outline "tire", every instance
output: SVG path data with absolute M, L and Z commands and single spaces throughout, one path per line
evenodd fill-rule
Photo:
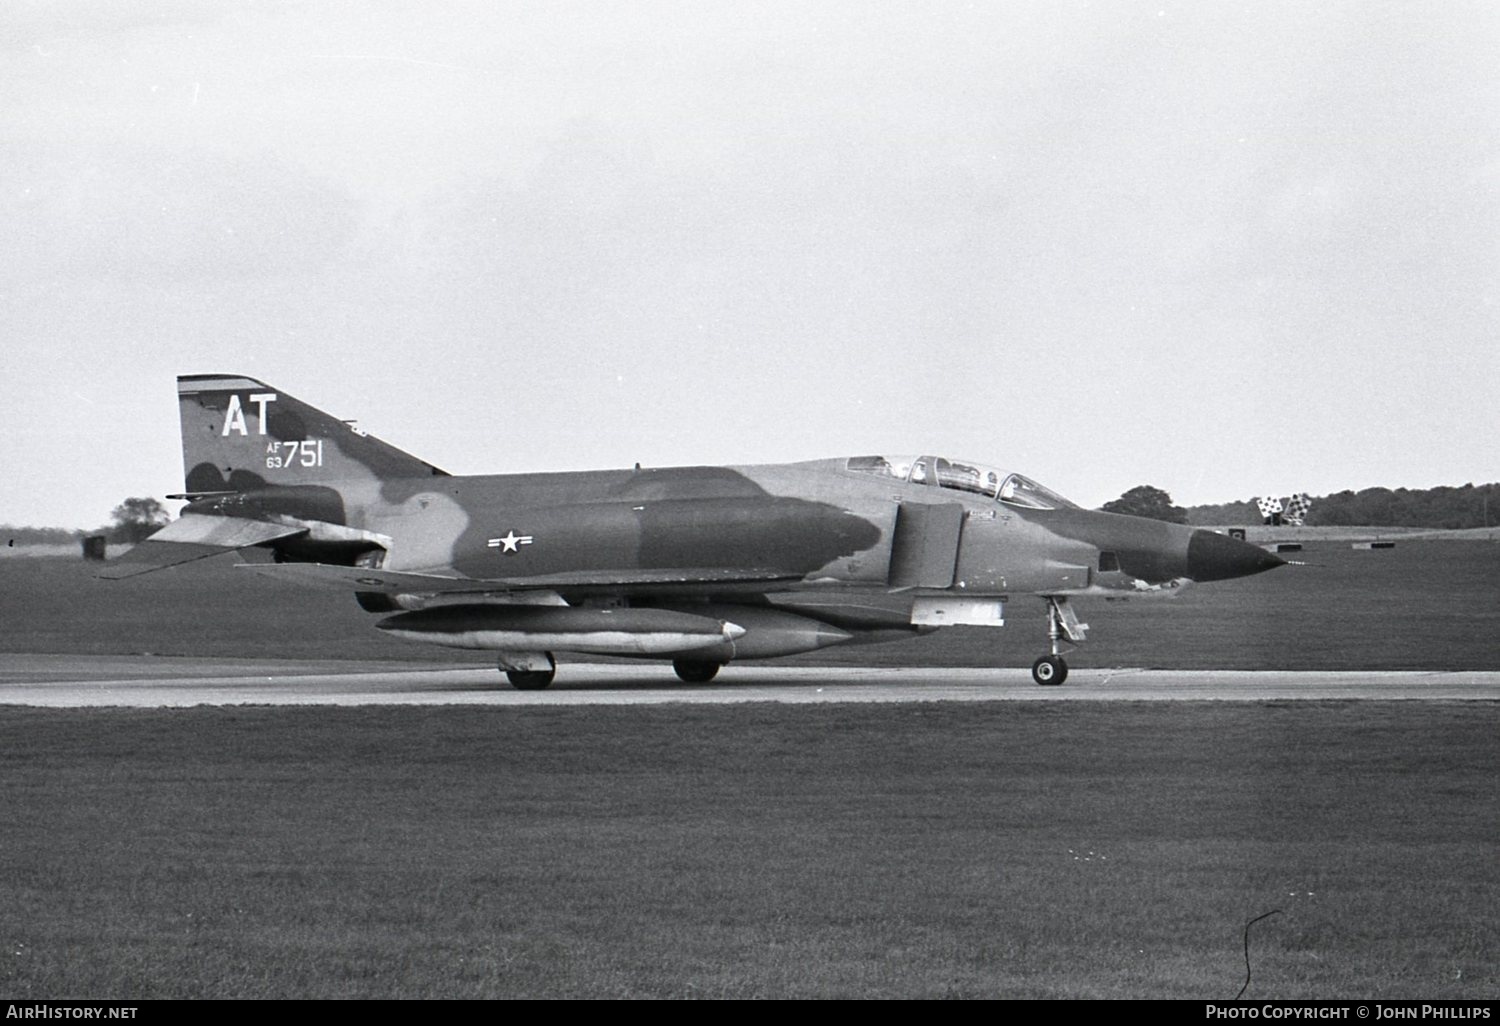
M 683 682 L 699 684 L 711 681 L 716 675 L 721 667 L 720 663 L 679 659 L 673 662 L 673 670 Z
M 1034 680 L 1038 685 L 1047 686 L 1057 686 L 1063 684 L 1068 674 L 1068 667 L 1062 657 L 1049 655 L 1040 658 L 1032 665 L 1032 675 Z
M 555 669 L 535 671 L 517 670 L 506 671 L 507 678 L 515 689 L 528 691 L 546 689 L 552 682 L 555 676 Z

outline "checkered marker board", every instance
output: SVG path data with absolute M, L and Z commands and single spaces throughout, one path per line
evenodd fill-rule
M 1256 502 L 1262 517 L 1269 517 L 1276 513 L 1282 512 L 1283 506 L 1279 498 L 1267 497 L 1257 498 Z
M 1307 514 L 1312 504 L 1309 495 L 1304 492 L 1293 496 L 1289 500 L 1284 517 L 1284 522 L 1295 525 L 1303 525 Z

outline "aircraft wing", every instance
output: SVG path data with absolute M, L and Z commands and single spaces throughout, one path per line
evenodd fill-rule
M 800 575 L 789 575 L 783 570 L 761 570 L 705 568 L 639 569 L 612 571 L 581 571 L 512 578 L 479 579 L 313 563 L 246 563 L 238 566 L 265 576 L 315 586 L 340 590 L 418 594 L 599 587 L 606 588 L 635 585 L 769 582 L 801 579 Z
M 212 556 L 225 552 L 307 533 L 307 528 L 242 519 L 189 513 L 182 516 L 104 567 L 97 576 L 108 579 L 121 579 Z

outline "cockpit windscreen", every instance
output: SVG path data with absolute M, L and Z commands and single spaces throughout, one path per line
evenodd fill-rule
M 932 456 L 863 456 L 849 458 L 845 467 L 852 472 L 890 477 L 897 480 L 966 492 L 1024 508 L 1039 509 L 1078 508 L 1075 504 L 1048 488 L 1022 475 L 975 463 Z

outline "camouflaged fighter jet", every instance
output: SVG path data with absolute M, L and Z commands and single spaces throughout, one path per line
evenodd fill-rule
M 1186 584 L 1256 574 L 1284 562 L 1261 548 L 1205 530 L 1083 509 L 1020 473 L 938 456 L 862 456 L 777 465 L 616 470 L 548 474 L 453 476 L 257 380 L 233 375 L 193 375 L 177 379 L 187 488 L 181 517 L 107 567 L 102 576 L 122 577 L 246 547 L 270 548 L 276 562 L 244 564 L 246 571 L 351 592 L 365 610 L 387 615 L 374 626 L 402 639 L 492 651 L 515 688 L 538 689 L 553 681 L 558 651 L 669 659 L 683 681 L 707 682 L 729 661 L 795 654 L 833 645 L 908 637 L 948 625 L 1003 626 L 1011 597 L 1039 598 L 1046 609 L 1050 649 L 1031 668 L 1037 684 L 1061 684 L 1068 673 L 1060 646 L 1085 639 L 1070 598 L 1090 594 L 1169 594 Z

